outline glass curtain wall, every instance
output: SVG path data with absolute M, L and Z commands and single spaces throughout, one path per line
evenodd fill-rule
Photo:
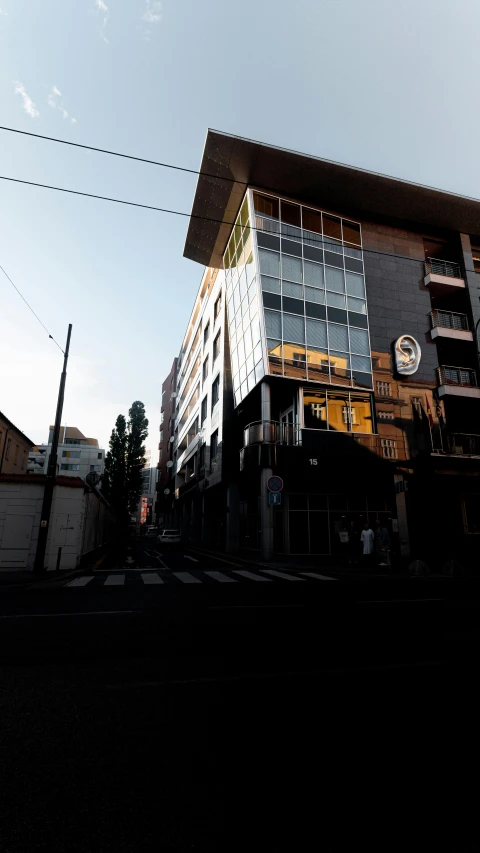
M 253 225 L 246 193 L 224 254 L 228 320 L 235 405 L 239 404 L 266 373 L 353 388 L 372 389 L 372 372 L 360 224 L 355 222 L 250 190 Z M 267 347 L 265 364 L 262 350 L 261 319 L 262 303 Z
M 369 388 L 373 386 L 360 224 L 254 191 L 255 228 L 268 354 L 269 372 L 273 374 L 351 387 Z
M 238 405 L 241 401 L 263 377 L 265 372 L 261 339 L 258 292 L 247 197 L 245 196 L 224 255 L 228 325 L 231 355 L 233 386 L 235 405 Z

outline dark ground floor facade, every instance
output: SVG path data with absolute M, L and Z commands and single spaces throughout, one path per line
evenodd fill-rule
M 417 558 L 425 561 L 434 570 L 448 559 L 456 559 L 469 571 L 480 571 L 480 459 L 458 460 L 431 457 L 399 470 L 398 466 L 365 455 L 363 449 L 351 443 L 344 446 L 340 455 L 311 455 L 312 449 L 297 447 L 250 448 L 239 477 L 202 490 L 201 483 L 176 500 L 170 524 L 180 529 L 184 541 L 192 545 L 229 552 L 250 551 L 255 559 L 262 555 L 262 504 L 266 499 L 261 486 L 261 469 L 265 466 L 282 477 L 284 483 L 279 506 L 271 507 L 273 530 L 273 557 L 305 558 L 352 557 L 352 552 L 358 554 L 360 533 L 365 523 L 374 528 L 377 522 L 387 529 L 392 559 L 400 564 Z

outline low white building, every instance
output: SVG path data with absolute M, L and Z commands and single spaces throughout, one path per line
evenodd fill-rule
M 95 472 L 101 476 L 104 472 L 105 456 L 105 450 L 99 447 L 98 440 L 94 438 L 88 438 L 76 427 L 62 426 L 60 432 L 60 437 L 57 456 L 57 473 L 67 476 L 79 477 L 85 480 L 88 473 Z M 29 454 L 27 470 L 32 473 L 46 473 L 53 437 L 53 425 L 49 430 L 48 443 L 34 447 Z
M 116 528 L 116 519 L 109 505 L 98 490 L 86 486 L 79 477 L 57 476 L 54 492 L 45 557 L 46 570 L 75 569 L 86 554 L 92 554 L 114 539 Z M 42 475 L 31 475 L 0 474 L 0 571 L 33 570 L 40 524 L 44 488 L 46 477 Z

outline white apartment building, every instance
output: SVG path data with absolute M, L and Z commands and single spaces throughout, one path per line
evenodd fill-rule
M 233 400 L 228 342 L 226 335 L 224 276 L 224 270 L 207 268 L 204 272 L 179 356 L 177 378 L 174 442 L 175 502 L 177 522 L 188 541 L 215 544 L 224 543 L 228 534 L 228 513 L 225 517 L 225 505 L 234 498 L 225 485 L 228 481 L 228 456 L 224 452 L 229 437 L 225 434 L 225 425 L 233 411 Z
M 97 472 L 100 476 L 104 473 L 105 450 L 99 447 L 98 440 L 94 438 L 88 438 L 76 427 L 61 426 L 57 457 L 57 468 L 58 474 L 68 476 L 77 476 L 85 480 L 86 476 L 91 472 Z M 27 471 L 34 473 L 46 474 L 50 455 L 54 429 L 52 425 L 49 430 L 48 443 L 34 447 L 29 454 Z

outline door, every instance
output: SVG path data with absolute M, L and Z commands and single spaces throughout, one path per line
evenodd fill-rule
M 291 445 L 296 444 L 296 434 L 294 414 L 294 407 L 293 405 L 280 414 L 280 420 L 282 436 L 281 438 L 282 442 Z

